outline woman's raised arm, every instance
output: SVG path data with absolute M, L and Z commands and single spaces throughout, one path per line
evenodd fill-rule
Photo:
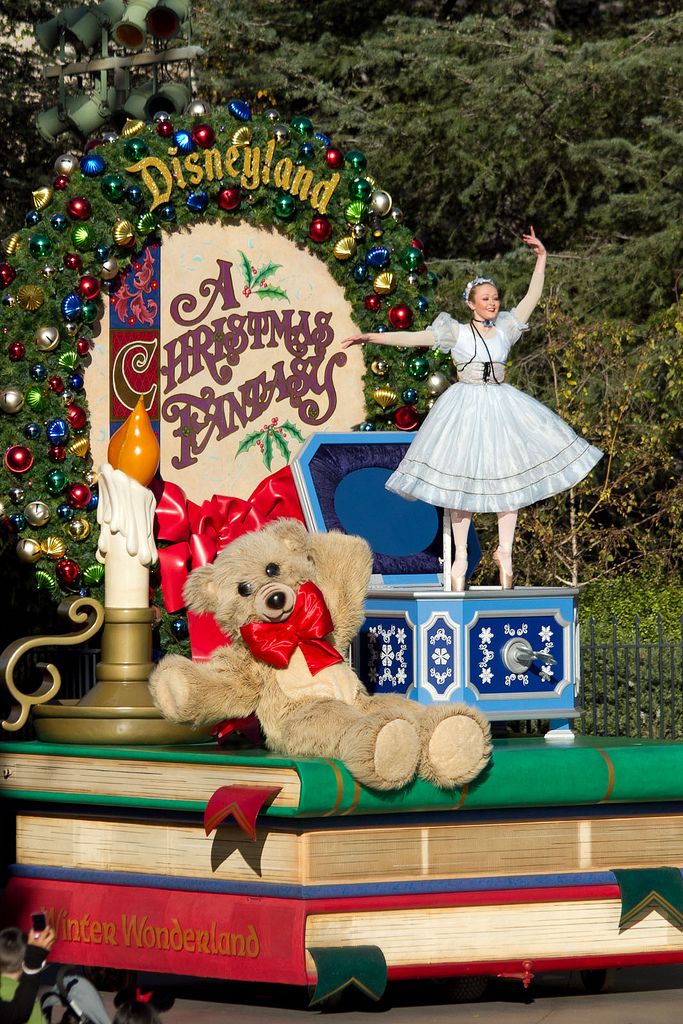
M 536 253 L 537 258 L 536 263 L 527 292 L 522 299 L 511 312 L 522 323 L 527 323 L 541 296 L 543 288 L 546 262 L 546 250 L 543 244 L 535 234 L 533 226 L 530 226 L 530 233 L 522 236 L 523 241 Z

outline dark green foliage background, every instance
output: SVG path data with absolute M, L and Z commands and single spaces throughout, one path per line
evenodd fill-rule
M 553 407 L 609 453 L 596 475 L 571 499 L 561 496 L 521 514 L 518 568 L 531 582 L 590 582 L 589 594 L 627 571 L 641 575 L 645 594 L 653 578 L 677 600 L 682 557 L 683 369 L 679 283 L 682 270 L 683 112 L 681 97 L 683 14 L 675 1 L 594 3 L 589 0 L 428 0 L 302 4 L 287 0 L 193 2 L 193 39 L 206 49 L 195 70 L 196 92 L 218 107 L 233 96 L 253 97 L 265 89 L 286 119 L 305 113 L 343 149 L 358 148 L 368 156 L 368 168 L 404 211 L 406 222 L 426 244 L 429 268 L 439 275 L 437 307 L 460 313 L 462 283 L 475 272 L 494 275 L 508 307 L 524 293 L 532 261 L 518 238 L 531 222 L 550 250 L 545 304 L 515 355 L 511 379 Z M 40 79 L 41 54 L 4 42 L 0 48 L 6 154 L 0 180 L 0 206 L 6 235 L 20 224 L 32 190 L 51 181 L 54 156 L 77 142 L 66 137 L 52 152 L 32 128 L 32 113 L 55 102 L 54 90 Z M 45 3 L 1 3 L 6 27 L 50 13 Z M 386 348 L 392 386 L 404 380 L 402 354 Z M 492 540 L 491 517 L 479 517 L 484 547 Z M 370 397 L 369 414 L 382 427 L 387 421 Z M 378 382 L 368 373 L 367 395 Z M 358 326 L 375 326 L 367 316 Z

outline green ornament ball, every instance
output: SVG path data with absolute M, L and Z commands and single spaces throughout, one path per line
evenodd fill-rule
M 345 206 L 345 218 L 348 223 L 353 224 L 357 224 L 363 221 L 368 216 L 368 206 L 363 202 L 359 200 L 355 200 Z
M 424 261 L 424 255 L 421 250 L 414 246 L 410 246 L 402 252 L 400 259 L 403 266 L 407 271 L 412 272 L 417 271 Z
M 103 565 L 99 563 L 92 563 L 85 568 L 82 572 L 82 578 L 85 584 L 89 586 L 96 586 L 103 580 L 105 571 Z
M 108 174 L 103 177 L 101 183 L 101 190 L 105 197 L 112 201 L 117 201 L 123 198 L 126 188 L 126 181 L 120 174 Z
M 53 469 L 45 476 L 45 484 L 49 493 L 54 496 L 61 494 L 66 487 L 67 481 L 67 475 L 60 469 Z
M 46 399 L 41 389 L 37 387 L 32 387 L 27 390 L 25 397 L 26 404 L 34 411 L 40 411 L 44 409 L 46 405 Z
M 86 300 L 82 302 L 81 311 L 81 320 L 88 325 L 98 319 L 99 311 L 97 303 L 92 300 Z
M 311 120 L 305 116 L 295 116 L 290 122 L 290 126 L 294 132 L 303 137 L 311 137 L 313 134 L 313 125 Z
M 146 235 L 155 230 L 157 226 L 155 217 L 151 212 L 147 211 L 138 218 L 135 225 L 137 232 L 142 235 Z
M 50 238 L 47 234 L 41 232 L 30 237 L 29 244 L 29 249 L 32 255 L 37 258 L 46 258 L 52 251 L 52 242 Z
M 429 361 L 426 356 L 413 356 L 407 361 L 406 370 L 411 377 L 416 380 L 422 380 L 426 379 L 430 372 Z
M 274 204 L 274 212 L 276 216 L 282 220 L 288 220 L 292 218 L 296 211 L 296 202 L 293 196 L 286 194 L 277 197 Z
M 75 369 L 79 362 L 79 354 L 74 350 L 70 349 L 66 349 L 61 352 L 58 358 L 58 364 L 61 369 L 68 369 L 70 370 Z
M 345 157 L 345 162 L 349 168 L 359 174 L 363 172 L 367 165 L 367 158 L 361 151 L 355 150 L 350 150 Z
M 147 144 L 144 140 L 137 138 L 130 138 L 124 144 L 123 151 L 126 158 L 135 161 L 143 159 L 149 152 L 149 148 Z
M 79 251 L 86 251 L 92 247 L 94 240 L 94 231 L 88 224 L 79 224 L 72 229 L 71 236 L 71 240 L 74 247 Z
M 357 177 L 352 179 L 349 185 L 349 193 L 352 199 L 360 200 L 367 204 L 373 193 L 373 187 L 367 179 L 361 177 Z

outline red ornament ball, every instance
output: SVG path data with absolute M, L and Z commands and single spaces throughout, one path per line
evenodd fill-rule
M 87 338 L 82 337 L 77 340 L 76 344 L 76 348 L 79 356 L 84 357 L 88 355 L 90 350 L 90 344 Z
M 53 183 L 53 188 L 58 191 L 65 190 L 68 186 L 69 182 L 69 178 L 63 175 L 58 175 L 55 179 Z
M 62 445 L 55 445 L 48 448 L 47 456 L 50 461 L 56 463 L 63 462 L 66 458 L 66 448 Z
M 100 282 L 93 275 L 84 275 L 79 282 L 79 290 L 82 296 L 87 299 L 94 299 L 100 294 Z
M 342 167 L 344 163 L 344 155 L 342 151 L 335 147 L 330 147 L 326 150 L 325 157 L 326 162 L 331 169 L 338 169 Z
M 388 318 L 389 322 L 394 329 L 401 330 L 406 330 L 410 328 L 413 322 L 413 312 L 406 304 L 401 303 L 391 307 L 388 312 Z
M 419 423 L 419 418 L 415 406 L 411 405 L 405 405 L 397 409 L 393 414 L 393 421 L 396 427 L 401 430 L 410 431 L 416 429 Z
M 424 253 L 425 249 L 424 244 L 421 240 L 417 238 L 413 238 L 410 243 L 411 247 L 417 248 Z
M 69 484 L 66 490 L 66 497 L 69 504 L 72 508 L 81 509 L 86 507 L 91 498 L 91 492 L 88 486 L 82 483 Z
M 5 457 L 5 464 L 12 472 L 19 473 L 24 473 L 31 469 L 34 463 L 34 457 L 30 449 L 22 445 L 13 445 L 6 450 Z
M 63 379 L 59 376 L 52 376 L 49 381 L 49 387 L 51 391 L 59 395 L 64 391 L 65 385 Z
M 87 412 L 80 406 L 75 404 L 69 406 L 67 413 L 67 418 L 70 425 L 74 430 L 79 430 L 86 426 L 87 420 Z
M 86 220 L 90 218 L 92 211 L 90 203 L 88 199 L 82 196 L 75 196 L 68 200 L 66 207 L 68 214 L 73 218 L 79 220 Z
M 240 205 L 241 201 L 241 191 L 239 187 L 225 187 L 220 190 L 217 197 L 218 206 L 225 211 L 229 211 L 237 209 Z
M 82 261 L 80 256 L 75 253 L 66 253 L 63 258 L 63 262 L 66 268 L 72 270 L 80 270 L 82 266 Z
M 55 564 L 55 570 L 57 578 L 62 585 L 68 586 L 72 586 L 78 578 L 80 570 L 78 565 L 74 560 L 66 558 L 62 558 Z
M 0 264 L 0 281 L 3 287 L 9 287 L 15 279 L 16 273 L 13 267 L 8 263 L 4 262 Z
M 8 356 L 11 361 L 19 361 L 24 357 L 26 350 L 24 343 L 14 341 L 8 347 Z
M 204 124 L 200 124 L 194 126 L 191 132 L 191 137 L 198 146 L 202 148 L 208 148 L 213 145 L 215 138 L 215 134 L 214 130 L 210 125 Z
M 317 243 L 322 243 L 328 241 L 332 233 L 332 225 L 326 217 L 320 215 L 313 218 L 309 227 L 309 236 L 311 240 Z
M 365 308 L 373 312 L 378 312 L 381 307 L 381 300 L 380 296 L 376 294 L 366 296 L 364 302 Z
M 167 138 L 174 134 L 174 129 L 170 120 L 165 119 L 158 122 L 156 126 L 156 133 L 162 138 Z

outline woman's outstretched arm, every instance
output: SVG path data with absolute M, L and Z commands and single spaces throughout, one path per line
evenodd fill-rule
M 522 323 L 527 323 L 541 296 L 543 290 L 546 261 L 546 250 L 542 242 L 536 236 L 532 225 L 529 233 L 522 236 L 523 241 L 536 253 L 537 258 L 536 263 L 527 292 L 522 299 L 511 312 Z
M 387 345 L 409 347 L 430 347 L 434 345 L 435 338 L 431 328 L 420 331 L 406 331 L 368 332 L 352 335 L 344 339 L 341 343 L 341 348 L 347 348 L 356 344 L 371 343 L 381 345 Z

